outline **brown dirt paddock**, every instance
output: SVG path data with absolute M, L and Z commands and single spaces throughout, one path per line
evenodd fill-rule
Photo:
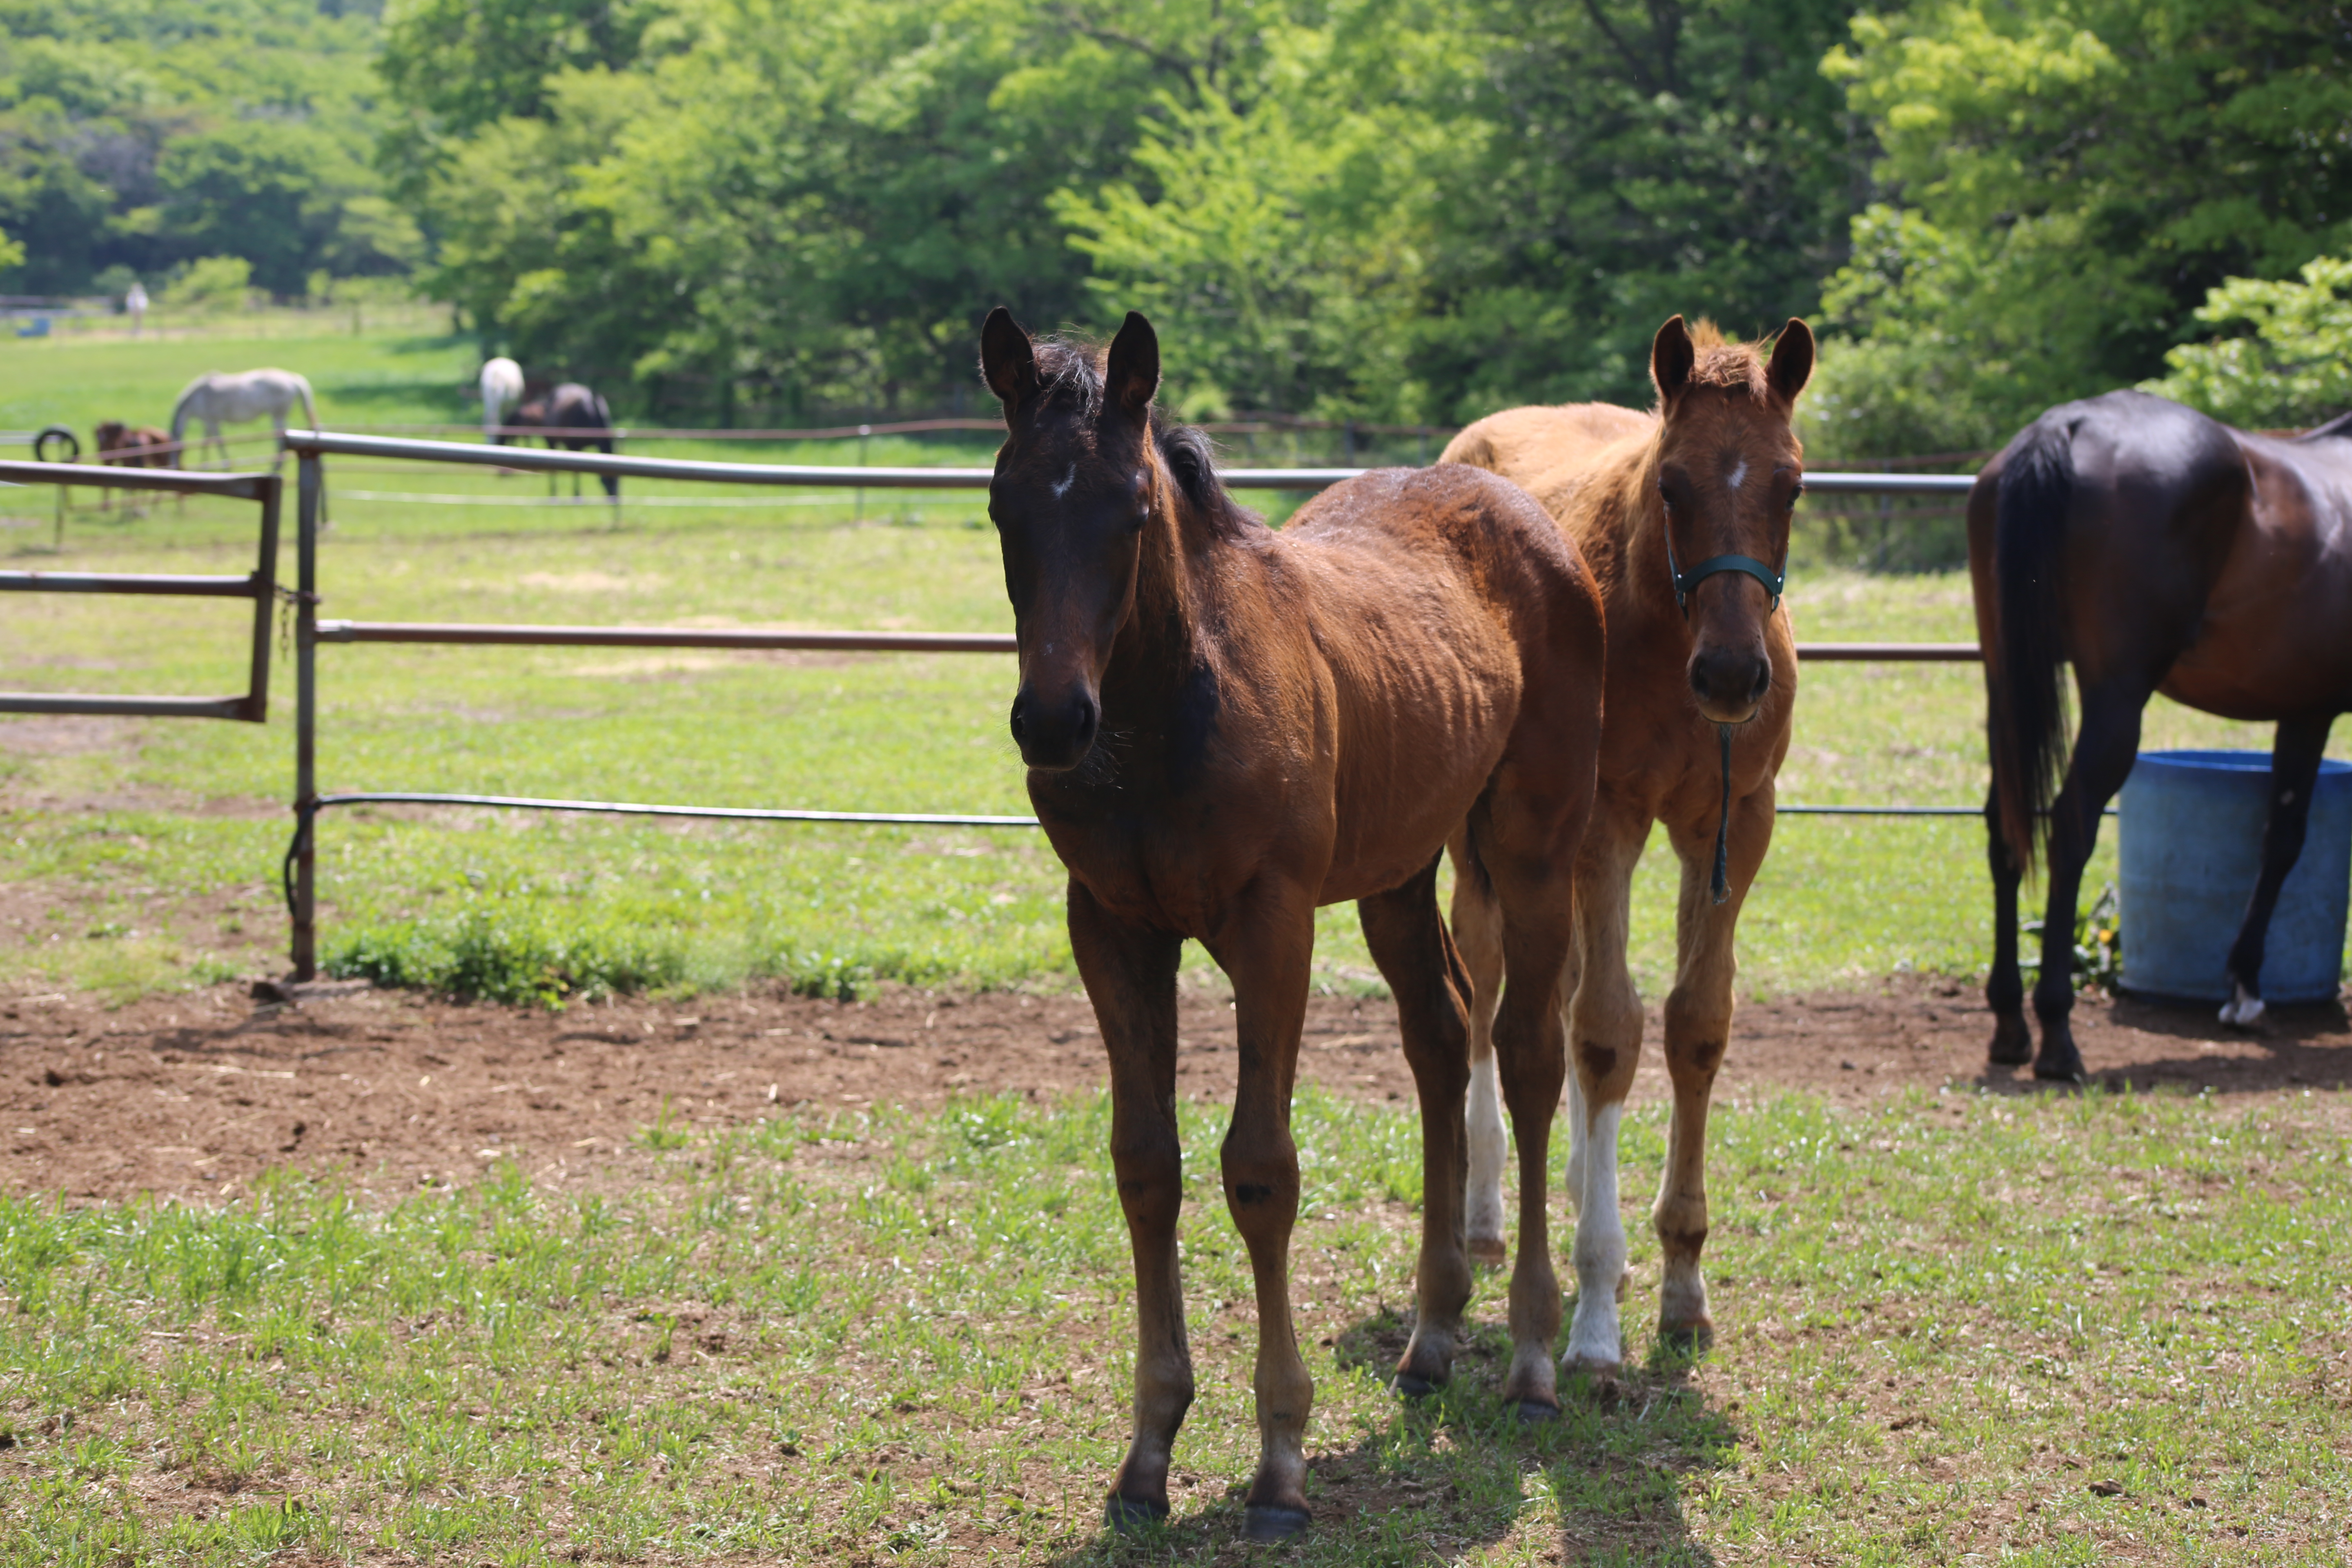
M 540 1180 L 601 1184 L 631 1180 L 646 1156 L 635 1135 L 657 1121 L 705 1128 L 798 1108 L 845 1110 L 1008 1091 L 1045 1099 L 1105 1081 L 1090 1007 L 1080 994 L 953 994 L 899 988 L 856 1004 L 752 993 L 675 1003 L 632 999 L 557 1012 L 450 1004 L 351 985 L 275 1005 L 228 985 L 110 1009 L 90 996 L 0 992 L 0 1184 L 87 1202 L 137 1194 L 214 1202 L 273 1165 L 344 1173 L 379 1193 L 464 1180 L 499 1158 L 516 1158 Z M 1736 1101 L 1787 1087 L 1865 1100 L 1912 1086 L 2032 1090 L 2030 1076 L 1984 1068 L 1989 1020 L 1975 987 L 1948 978 L 1900 976 L 1872 989 L 1752 1002 L 1742 1007 L 1717 1096 Z M 2209 1009 L 2086 999 L 2077 1015 L 2084 1053 L 2106 1086 L 2255 1094 L 2352 1083 L 2352 1030 L 2339 1005 L 2284 1011 L 2252 1033 L 2221 1027 Z M 1311 1004 L 1300 1078 L 1343 1093 L 1410 1103 L 1412 1092 L 1390 1004 L 1319 996 Z M 1233 1088 L 1231 1016 L 1225 998 L 1202 992 L 1183 1001 L 1180 1091 L 1223 1100 Z M 1663 1096 L 1664 1076 L 1654 1047 L 1645 1054 L 1637 1097 Z

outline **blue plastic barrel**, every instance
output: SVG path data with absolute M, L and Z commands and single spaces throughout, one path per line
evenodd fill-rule
M 2227 1002 L 2232 994 L 2225 965 L 2257 879 L 2270 795 L 2271 757 L 2266 752 L 2174 751 L 2141 752 L 2120 794 L 2121 987 L 2137 995 L 2210 1002 Z M 2267 1003 L 2311 1002 L 2335 998 L 2342 977 L 2348 900 L 2352 900 L 2352 764 L 2326 759 L 2317 779 L 2304 849 L 2284 883 L 2268 934 L 2260 989 Z

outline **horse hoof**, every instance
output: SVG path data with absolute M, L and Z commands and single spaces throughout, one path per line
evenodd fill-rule
M 2073 1055 L 2071 1058 L 2047 1059 L 2035 1062 L 2032 1076 L 2038 1080 L 2082 1086 L 2087 1082 L 2087 1074 L 2079 1055 Z
M 2004 1019 L 1997 1022 L 1996 1032 L 1988 1048 L 1988 1061 L 1991 1066 L 2014 1068 L 2027 1064 L 2032 1058 L 2032 1043 L 2030 1032 L 2021 1018 L 2013 1020 Z
M 1685 1356 L 1696 1356 L 1713 1348 L 1714 1330 L 1711 1320 L 1701 1319 L 1692 1322 L 1661 1325 L 1659 1334 L 1662 1343 L 1672 1352 Z
M 1507 1245 L 1499 1237 L 1473 1237 L 1468 1240 L 1466 1248 L 1470 1260 L 1475 1265 L 1499 1267 L 1507 1260 Z
M 1434 1394 L 1444 1383 L 1443 1379 L 1433 1380 L 1411 1372 L 1400 1370 L 1391 1379 L 1391 1388 L 1402 1397 L 1412 1400 L 1426 1398 Z
M 1519 1423 L 1524 1426 L 1542 1425 L 1556 1421 L 1561 1413 L 1558 1403 L 1549 1403 L 1529 1399 L 1521 1399 L 1516 1402 L 1516 1412 Z
M 1170 1512 L 1169 1505 L 1162 1500 L 1129 1499 L 1114 1493 L 1108 1500 L 1105 1511 L 1106 1525 L 1120 1535 L 1130 1535 L 1164 1523 Z
M 1244 1510 L 1244 1533 L 1250 1541 L 1266 1542 L 1288 1540 L 1307 1531 L 1312 1517 L 1306 1509 L 1273 1504 L 1250 1504 Z

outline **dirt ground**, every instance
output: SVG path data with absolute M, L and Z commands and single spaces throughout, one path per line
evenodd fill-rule
M 86 1201 L 134 1195 L 215 1202 L 273 1165 L 342 1172 L 364 1189 L 385 1195 L 420 1184 L 464 1182 L 499 1158 L 516 1158 L 541 1181 L 600 1184 L 632 1179 L 647 1155 L 635 1135 L 658 1121 L 706 1128 L 797 1107 L 846 1110 L 1009 1090 L 1044 1099 L 1105 1081 L 1100 1042 L 1084 996 L 894 991 L 853 1004 L 753 993 L 676 1005 L 629 999 L 558 1013 L 442 1003 L 351 983 L 290 1002 L 261 1002 L 232 985 L 110 1009 L 91 997 L 0 992 L 0 1185 Z M 1873 989 L 1744 1005 L 1717 1094 L 1734 1102 L 1785 1086 L 1863 1100 L 1916 1084 L 2032 1091 L 2030 1076 L 1984 1068 L 1990 1019 L 1975 989 L 1932 977 L 1899 977 Z M 2245 1094 L 2352 1084 L 2352 1028 L 2338 1005 L 2276 1013 L 2254 1032 L 2223 1028 L 2209 1010 L 2087 999 L 2077 1012 L 2078 1039 L 2103 1083 Z M 1390 1004 L 1317 997 L 1309 1010 L 1300 1078 L 1378 1101 L 1413 1098 Z M 1181 1019 L 1180 1093 L 1223 1100 L 1234 1086 L 1232 1013 L 1222 996 L 1187 995 Z M 1654 1010 L 1637 1098 L 1665 1094 Z

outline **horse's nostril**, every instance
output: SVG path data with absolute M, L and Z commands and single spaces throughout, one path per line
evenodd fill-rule
M 1771 683 L 1771 668 L 1768 660 L 1759 660 L 1749 693 L 1751 701 L 1761 701 L 1769 690 Z
M 1012 707 L 1010 717 L 1011 733 L 1016 743 L 1024 743 L 1026 740 L 1026 728 L 1024 700 L 1017 698 Z

